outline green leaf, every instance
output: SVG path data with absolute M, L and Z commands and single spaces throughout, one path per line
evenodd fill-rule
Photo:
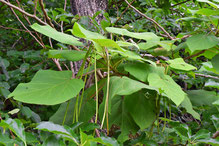
M 108 47 L 115 48 L 121 51 L 124 51 L 116 42 L 110 39 L 92 39 L 93 41 L 103 47 Z
M 73 34 L 78 37 L 82 38 L 93 39 L 106 39 L 105 37 L 98 33 L 89 31 L 85 29 L 80 25 L 76 22 L 75 21 L 73 28 Z
M 173 60 L 170 60 L 166 61 L 169 65 L 170 63 L 170 67 L 174 69 L 186 71 L 188 71 L 192 70 L 197 69 L 197 68 L 189 64 L 185 63 L 183 59 L 181 58 L 177 58 Z
M 194 35 L 188 38 L 186 42 L 188 46 L 192 53 L 193 52 L 197 50 L 203 50 L 211 48 L 215 46 L 219 43 L 219 39 L 213 35 L 201 34 L 196 34 L 198 35 Z
M 19 137 L 26 145 L 26 138 L 25 134 L 24 127 L 20 120 L 16 119 L 7 118 L 9 119 L 5 120 L 1 120 L 0 127 L 7 128 L 8 128 L 15 133 L 17 137 Z
M 217 54 L 217 55 L 213 57 L 211 62 L 212 62 L 213 67 L 218 73 L 219 71 L 219 54 Z
M 153 87 L 156 87 L 160 89 L 165 93 L 168 98 L 169 98 L 178 106 L 182 103 L 186 95 L 182 90 L 180 86 L 177 84 L 175 82 L 171 77 L 167 75 L 159 76 L 158 74 L 154 73 L 150 73 L 148 76 L 149 85 Z
M 85 55 L 86 55 L 86 51 L 82 51 L 70 50 L 49 50 L 48 55 L 49 58 L 54 58 L 65 59 L 71 61 L 78 61 L 84 59 Z
M 109 32 L 121 35 L 128 36 L 133 38 L 142 39 L 147 41 L 151 41 L 151 40 L 155 41 L 159 41 L 160 39 L 160 37 L 159 37 L 155 34 L 151 32 L 137 33 L 127 31 L 129 30 L 118 28 L 112 27 L 108 27 L 105 29 Z
M 190 99 L 193 105 L 198 106 L 208 105 L 211 106 L 213 102 L 219 99 L 219 96 L 215 93 L 217 92 L 212 91 L 198 90 L 190 90 L 188 91 L 187 92 L 188 96 Z
M 219 10 L 214 10 L 206 8 L 201 8 L 203 9 L 199 9 L 197 12 L 196 10 L 196 14 L 199 14 L 208 16 L 215 15 L 219 15 Z
M 212 115 L 211 118 L 212 121 L 216 130 L 219 131 L 219 114 L 215 114 L 217 115 Z M 218 99 L 218 101 L 219 101 L 219 100 Z M 219 104 L 218 103 L 218 105 L 219 105 Z
M 125 65 L 124 67 L 125 71 L 129 72 L 129 73 L 137 79 L 144 82 L 148 81 L 148 77 L 149 73 L 153 72 L 154 68 L 154 66 L 144 63 L 136 62 L 134 63 L 131 64 L 131 63 Z
M 217 9 L 219 8 L 219 5 L 216 4 L 208 0 L 198 0 L 196 1 L 203 2 L 208 3 L 208 4 Z
M 56 134 L 60 134 L 66 138 L 68 138 L 76 143 L 77 143 L 77 142 L 73 135 L 71 134 L 73 133 L 70 129 L 70 127 L 66 126 L 65 127 L 57 124 L 55 124 L 51 122 L 40 122 L 40 123 L 36 128 L 36 129 L 44 131 L 46 131 Z
M 219 89 L 219 82 L 217 82 L 213 80 L 207 80 L 209 81 L 205 82 L 205 87 L 210 87 Z
M 189 113 L 195 118 L 199 120 L 200 120 L 200 115 L 195 111 L 194 110 L 192 104 L 190 100 L 186 95 L 185 98 L 182 103 L 181 106 L 185 108 L 188 113 Z
M 15 141 L 12 139 L 10 139 L 8 135 L 1 133 L 0 134 L 0 144 L 2 144 L 6 146 L 14 146 Z
M 83 44 L 82 43 L 78 41 L 78 39 L 70 35 L 63 33 L 57 31 L 48 25 L 43 26 L 36 23 L 35 22 L 32 26 L 31 24 L 31 28 L 38 32 L 43 34 L 51 38 L 52 38 L 57 41 L 62 43 L 72 45 L 79 46 L 83 46 Z
M 83 99 L 82 106 L 80 111 L 79 120 L 81 122 L 87 122 L 94 116 L 95 112 L 95 102 L 92 97 L 93 96 L 95 96 L 96 90 L 95 85 L 94 85 L 89 88 L 85 90 Z M 51 116 L 49 120 L 57 124 L 62 124 L 65 115 L 66 109 L 66 108 L 68 104 L 67 102 L 63 103 L 62 103 L 59 108 L 54 115 Z M 71 125 L 73 121 L 74 110 L 75 108 L 76 98 L 74 98 L 70 100 L 69 107 L 66 114 L 65 124 L 67 125 Z M 98 82 L 98 88 L 104 86 L 105 82 L 105 80 L 102 80 Z M 81 100 L 81 96 L 80 95 L 79 101 Z
M 193 136 L 194 140 L 202 139 L 206 139 L 210 138 L 210 132 L 209 131 L 205 129 L 202 129 L 200 130 Z
M 14 96 L 14 99 L 22 102 L 34 104 L 53 105 L 62 103 L 76 96 L 80 91 L 83 88 L 84 84 L 82 80 L 78 79 L 72 79 L 72 72 L 70 71 L 59 71 L 45 70 L 41 70 L 36 73 L 31 82 L 27 83 L 20 83 L 17 87 L 9 96 L 10 97 Z
M 155 98 L 149 96 L 149 95 L 146 94 L 149 92 L 143 93 L 145 92 L 137 92 L 131 95 L 125 96 L 125 102 L 127 109 L 130 113 L 133 119 L 140 128 L 142 130 L 146 129 L 147 128 L 152 125 L 152 124 L 155 120 L 156 119 L 156 115 L 155 111 L 156 111 L 155 107 L 156 103 L 155 102 Z M 154 94 L 156 94 L 155 92 Z
M 158 45 L 157 41 L 148 41 L 145 43 L 139 43 L 138 45 L 141 50 L 147 50 Z

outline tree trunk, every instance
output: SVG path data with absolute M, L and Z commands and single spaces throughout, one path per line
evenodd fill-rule
M 78 14 L 80 16 L 93 16 L 96 12 L 101 10 L 105 10 L 107 9 L 108 1 L 109 0 L 70 0 L 71 8 L 73 14 L 76 15 Z M 104 17 L 100 15 L 97 18 L 98 24 L 100 21 L 100 20 Z

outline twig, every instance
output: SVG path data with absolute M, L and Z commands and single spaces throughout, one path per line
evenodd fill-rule
M 11 8 L 13 8 L 24 14 L 29 17 L 33 18 L 39 22 L 40 23 L 44 25 L 46 25 L 48 24 L 44 22 L 36 16 L 29 13 L 27 13 L 27 12 L 12 4 L 3 0 L 0 0 L 0 3 L 1 1 L 4 5 L 5 4 Z
M 41 44 L 43 44 L 43 46 L 45 46 L 43 42 L 42 38 L 36 31 L 35 33 L 36 35 L 39 40 L 40 40 Z M 23 14 L 23 16 L 30 26 L 31 25 L 32 25 L 29 20 L 27 16 Z M 16 1 L 20 9 L 24 10 L 21 6 L 19 1 L 17 0 Z M 34 15 L 36 16 L 35 13 Z
M 75 76 L 75 73 L 73 63 L 71 60 L 70 63 L 72 73 L 72 77 L 74 80 Z
M 29 32 L 27 30 L 19 29 L 8 27 L 7 27 L 0 25 L 0 29 L 1 28 L 8 30 L 14 30 L 18 31 Z
M 17 19 L 21 24 L 24 28 L 25 29 L 26 29 L 29 34 L 40 44 L 43 48 L 45 47 L 32 33 L 24 24 L 20 19 L 15 12 L 11 6 L 10 8 L 12 12 L 15 16 Z
M 65 0 L 64 7 L 64 12 L 66 10 L 67 0 Z M 61 21 L 61 32 L 63 32 L 63 21 Z
M 210 78 L 214 79 L 219 80 L 219 77 L 208 75 L 203 74 L 195 73 L 196 76 L 202 76 L 200 77 Z
M 203 50 L 199 52 L 190 56 L 187 57 L 183 60 L 188 60 L 189 59 L 197 56 L 205 52 L 205 50 Z
M 126 0 L 124 1 L 133 9 L 142 16 L 149 20 L 159 27 L 168 37 L 168 39 L 169 37 L 172 41 L 174 38 L 170 36 L 170 35 L 161 25 L 151 18 L 147 16 L 138 10 L 133 6 Z
M 125 10 L 121 13 L 120 17 L 116 20 L 115 25 L 120 19 L 121 21 L 121 18 L 126 11 L 127 11 L 130 6 L 128 5 Z M 134 0 L 130 3 L 130 5 L 136 1 Z
M 176 7 L 174 6 L 180 5 L 187 2 L 192 1 L 190 0 L 185 0 L 187 1 L 183 1 L 173 5 L 170 7 Z
M 41 7 L 41 9 L 43 12 L 46 20 L 49 25 L 54 28 L 54 26 L 51 21 L 51 20 L 48 16 L 46 11 L 45 10 L 43 2 L 43 0 L 39 0 L 39 3 Z

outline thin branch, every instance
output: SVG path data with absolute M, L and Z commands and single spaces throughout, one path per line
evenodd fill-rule
M 175 7 L 175 6 L 183 4 L 192 0 L 185 0 L 187 1 L 183 1 L 173 5 L 170 7 Z
M 10 8 L 12 12 L 15 16 L 17 19 L 21 24 L 24 28 L 26 31 L 27 29 L 27 32 L 40 44 L 44 49 L 45 46 L 35 37 L 32 33 L 24 24 L 20 19 L 16 13 L 15 12 L 13 8 L 11 6 Z
M 211 78 L 217 80 L 219 80 L 219 77 L 208 75 L 196 73 L 196 74 L 194 75 L 203 77 L 207 78 Z
M 160 28 L 168 37 L 169 38 L 172 40 L 175 38 L 171 37 L 169 33 L 157 22 L 151 18 L 147 16 L 138 10 L 133 6 L 126 0 L 124 0 L 129 6 L 130 7 L 133 9 L 139 14 L 152 22 Z
M 27 16 L 35 19 L 36 20 L 40 23 L 44 25 L 46 25 L 48 24 L 44 22 L 40 19 L 34 15 L 33 15 L 29 13 L 27 13 L 27 12 L 12 4 L 3 0 L 0 0 L 0 2 L 1 2 L 6 5 L 10 7 L 11 8 L 13 8 L 17 10 Z
M 7 27 L 0 25 L 0 28 L 8 30 L 14 30 L 18 31 L 29 32 L 26 30 L 13 28 L 11 27 Z
M 121 13 L 120 17 L 116 20 L 115 25 L 120 19 L 121 21 L 121 19 L 123 15 L 128 9 L 130 6 L 128 5 L 125 10 Z M 134 0 L 130 3 L 130 5 L 136 1 Z
M 46 20 L 49 25 L 54 28 L 54 26 L 51 21 L 51 20 L 48 16 L 47 12 L 45 10 L 44 3 L 43 5 L 43 0 L 39 0 L 39 3 L 41 7 L 41 9 L 43 12 Z
M 66 10 L 67 0 L 65 0 L 64 7 L 64 12 Z M 61 32 L 63 32 L 63 21 L 61 21 Z

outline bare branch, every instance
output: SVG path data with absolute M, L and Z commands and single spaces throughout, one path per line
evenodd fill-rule
M 203 77 L 207 78 L 211 78 L 217 80 L 219 80 L 219 77 L 208 75 L 196 73 L 196 74 L 194 75 Z
M 48 16 L 46 11 L 45 10 L 43 2 L 43 0 L 39 0 L 39 3 L 41 7 L 41 9 L 43 12 L 46 20 L 49 25 L 54 28 L 54 26 L 51 21 L 51 20 Z
M 12 12 L 15 16 L 17 19 L 28 33 L 40 44 L 43 48 L 45 47 L 32 33 L 24 24 L 17 15 L 12 7 L 10 7 L 10 8 Z
M 46 25 L 48 24 L 44 22 L 36 16 L 26 12 L 27 11 L 25 11 L 14 5 L 9 2 L 3 1 L 5 0 L 0 0 L 0 2 L 1 2 L 6 5 L 10 7 L 11 8 L 13 8 L 17 10 L 27 16 L 33 18 L 39 22 L 40 23 L 44 25 Z
M 168 37 L 168 39 L 169 37 L 172 41 L 174 38 L 170 36 L 170 35 L 161 25 L 151 18 L 147 16 L 138 10 L 133 6 L 126 0 L 125 1 L 129 6 L 130 7 L 133 9 L 142 16 L 149 20 L 159 27 Z

